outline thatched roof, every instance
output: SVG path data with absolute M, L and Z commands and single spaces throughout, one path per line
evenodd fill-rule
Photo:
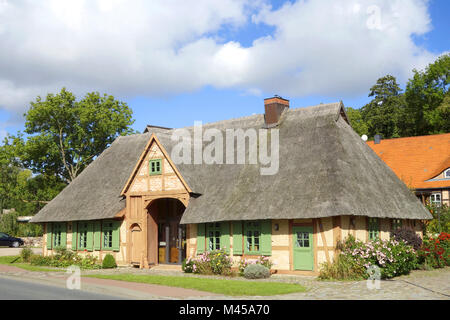
M 361 139 L 348 124 L 341 102 L 305 108 L 291 109 L 284 112 L 279 124 L 280 146 L 279 171 L 276 175 L 262 176 L 259 165 L 191 165 L 181 164 L 176 166 L 192 191 L 200 196 L 192 197 L 182 219 L 181 223 L 198 223 L 214 221 L 315 218 L 345 215 L 410 219 L 430 219 L 431 215 L 409 189 L 396 176 L 392 171 Z M 109 148 L 51 202 L 35 216 L 32 222 L 85 220 L 111 218 L 125 207 L 125 201 L 119 197 L 120 193 L 151 136 L 153 132 L 170 155 L 174 143 L 170 139 L 173 130 L 150 128 L 148 133 L 118 138 Z M 211 127 L 221 130 L 236 128 L 247 129 L 251 128 L 260 129 L 264 127 L 264 114 L 203 125 L 204 129 Z

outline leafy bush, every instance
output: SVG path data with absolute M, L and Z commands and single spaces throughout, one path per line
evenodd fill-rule
M 330 263 L 326 262 L 321 265 L 321 271 L 320 269 L 319 279 L 325 279 L 348 280 L 361 280 L 366 278 L 366 268 L 358 264 L 357 261 L 348 255 L 344 254 L 339 254 L 334 261 Z
M 186 273 L 192 273 L 194 272 L 194 268 L 193 268 L 195 264 L 194 260 L 190 259 L 192 258 L 186 258 L 182 263 L 182 270 Z
M 40 224 L 26 223 L 21 223 L 17 221 L 17 218 L 23 214 L 16 212 L 12 212 L 6 214 L 0 215 L 0 230 L 3 232 L 15 237 L 39 237 L 43 235 L 43 229 Z
M 48 256 L 34 255 L 32 255 L 30 259 L 30 263 L 33 265 L 40 266 L 49 266 L 51 262 L 52 258 Z
M 429 267 L 434 268 L 440 268 L 450 265 L 450 233 L 442 232 L 439 236 L 435 238 L 431 237 L 425 239 L 422 247 L 419 253 L 419 261 L 423 264 L 425 268 Z
M 31 256 L 33 255 L 33 251 L 29 248 L 23 248 L 20 253 L 20 256 L 23 262 L 30 262 Z
M 268 268 L 261 264 L 251 264 L 246 267 L 245 268 L 243 274 L 245 278 L 250 279 L 258 279 L 269 278 L 270 276 L 270 271 Z
M 425 233 L 430 236 L 436 236 L 442 232 L 446 233 L 450 233 L 450 206 L 446 205 L 445 203 L 440 206 L 432 205 L 428 205 L 427 207 L 432 215 L 433 219 L 425 222 Z
M 248 265 L 257 264 L 265 266 L 266 268 L 270 270 L 273 265 L 273 263 L 271 262 L 269 257 L 265 256 L 261 256 L 257 259 L 241 259 L 239 262 L 238 270 L 239 268 L 239 273 L 242 277 L 244 275 L 244 271 L 245 269 Z
M 401 228 L 394 231 L 393 231 L 392 235 L 395 240 L 400 241 L 404 240 L 408 245 L 412 246 L 415 250 L 419 250 L 422 245 L 422 241 L 421 237 L 417 235 L 415 231 L 410 228 L 404 227 Z
M 116 268 L 117 266 L 115 259 L 112 254 L 107 254 L 104 258 L 102 262 L 102 268 L 105 269 Z
M 338 279 L 347 279 L 346 277 L 350 275 L 351 277 L 360 275 L 367 279 L 368 273 L 361 270 L 367 269 L 371 266 L 376 266 L 380 268 L 381 278 L 390 278 L 408 273 L 418 267 L 418 255 L 415 250 L 404 241 L 390 240 L 377 240 L 364 243 L 349 236 L 344 243 L 340 245 L 341 252 L 339 256 L 333 263 L 335 265 L 326 264 L 321 266 L 320 277 L 323 279 L 329 279 L 333 276 Z M 352 269 L 345 272 L 345 266 Z
M 232 275 L 232 258 L 229 257 L 224 250 L 214 250 L 216 251 L 206 252 L 197 256 L 196 258 L 189 258 L 184 262 L 182 267 L 184 272 L 189 273 L 207 274 L 226 275 Z

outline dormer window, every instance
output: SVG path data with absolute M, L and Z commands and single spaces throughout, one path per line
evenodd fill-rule
M 150 170 L 149 174 L 152 175 L 160 175 L 162 172 L 162 168 L 161 164 L 162 160 L 160 159 L 156 159 L 154 160 L 150 160 L 149 165 L 149 170 Z
M 444 178 L 450 178 L 450 168 L 444 171 Z

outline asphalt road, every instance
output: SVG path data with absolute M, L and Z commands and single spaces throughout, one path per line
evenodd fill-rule
M 99 294 L 78 290 L 71 290 L 64 288 L 36 283 L 16 280 L 0 277 L 0 300 L 117 300 L 121 298 L 117 297 Z

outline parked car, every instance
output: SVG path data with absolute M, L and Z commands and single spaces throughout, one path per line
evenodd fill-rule
M 0 246 L 5 246 L 17 248 L 20 246 L 21 246 L 25 243 L 24 242 L 22 239 L 10 236 L 8 234 L 0 232 Z

